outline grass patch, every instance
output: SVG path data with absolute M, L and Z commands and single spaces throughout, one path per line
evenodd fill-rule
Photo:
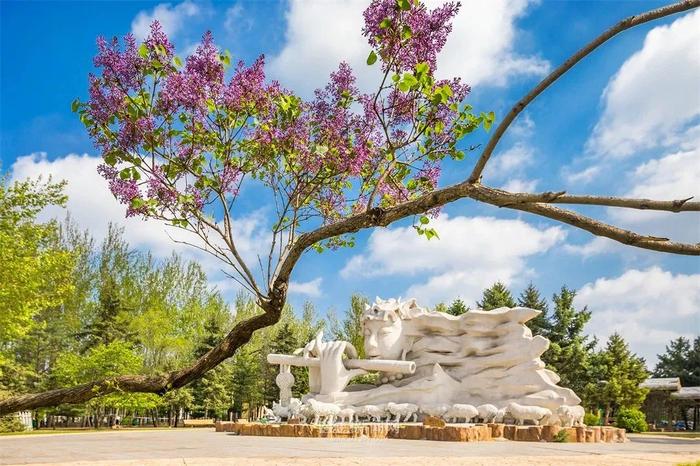
M 639 433 L 639 435 L 652 435 L 656 436 L 658 435 L 663 436 L 683 438 L 700 438 L 700 432 L 646 432 L 642 433 Z M 697 466 L 700 466 L 698 463 Z

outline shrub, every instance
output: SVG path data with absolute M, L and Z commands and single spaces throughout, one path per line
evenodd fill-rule
M 630 432 L 644 432 L 648 430 L 648 427 L 646 422 L 644 413 L 637 409 L 631 408 L 622 408 L 617 412 L 615 424 L 618 428 L 623 428 Z
M 569 442 L 569 434 L 567 430 L 561 430 L 553 437 L 553 442 L 561 443 L 565 443 Z
M 592 413 L 585 413 L 584 418 L 584 424 L 588 426 L 595 426 L 600 425 L 600 416 L 597 415 Z
M 25 427 L 20 420 L 16 415 L 10 415 L 8 416 L 0 417 L 0 433 L 17 432 L 23 432 L 25 429 Z

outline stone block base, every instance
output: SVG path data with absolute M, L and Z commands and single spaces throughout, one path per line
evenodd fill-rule
M 565 438 L 567 442 L 576 442 L 585 443 L 604 442 L 609 443 L 626 441 L 625 430 L 613 427 L 601 427 L 597 426 L 564 428 L 556 426 L 521 426 L 498 424 L 481 424 L 469 425 L 449 424 L 441 427 L 412 424 L 371 423 L 365 424 L 338 424 L 330 426 L 299 424 L 271 424 L 217 421 L 216 432 L 229 432 L 246 436 L 291 437 L 332 438 L 354 438 L 423 440 L 471 442 L 478 441 L 486 441 L 498 438 L 517 441 L 540 441 L 553 442 Z M 559 433 L 565 431 L 565 436 Z

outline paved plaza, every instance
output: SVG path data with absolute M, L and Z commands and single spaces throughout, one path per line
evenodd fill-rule
M 293 464 L 306 465 L 362 465 L 423 464 L 439 466 L 446 465 L 587 465 L 673 465 L 683 462 L 700 461 L 700 440 L 654 437 L 632 436 L 630 442 L 620 444 L 534 443 L 503 441 L 468 443 L 398 440 L 244 437 L 223 433 L 216 433 L 211 429 L 179 429 L 175 430 L 129 431 L 0 437 L 0 465 L 31 464 L 129 465 L 243 465 L 248 466 Z

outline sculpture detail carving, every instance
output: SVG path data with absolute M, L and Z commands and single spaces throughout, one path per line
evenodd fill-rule
M 289 401 L 293 379 L 286 376 L 291 365 L 309 367 L 309 393 L 301 400 L 309 402 L 316 418 L 332 423 L 344 408 L 343 419 L 350 418 L 351 409 L 356 418 L 382 419 L 393 415 L 394 420 L 412 417 L 419 411 L 424 414 L 469 420 L 477 418 L 487 421 L 506 417 L 537 422 L 553 423 L 564 417 L 567 424 L 581 421 L 583 410 L 579 405 L 580 400 L 572 390 L 558 386 L 559 377 L 545 367 L 539 356 L 549 347 L 549 341 L 541 336 L 534 336 L 524 323 L 538 315 L 539 311 L 523 307 L 495 309 L 491 311 L 471 310 L 458 317 L 418 307 L 415 299 L 404 301 L 394 299 L 384 300 L 377 298 L 375 303 L 367 306 L 362 317 L 362 326 L 366 359 L 358 359 L 356 347 L 345 341 L 324 341 L 322 332 L 293 355 L 268 355 L 268 362 L 280 365 L 281 405 L 286 406 Z M 369 371 L 379 372 L 379 385 L 348 385 L 353 378 Z

